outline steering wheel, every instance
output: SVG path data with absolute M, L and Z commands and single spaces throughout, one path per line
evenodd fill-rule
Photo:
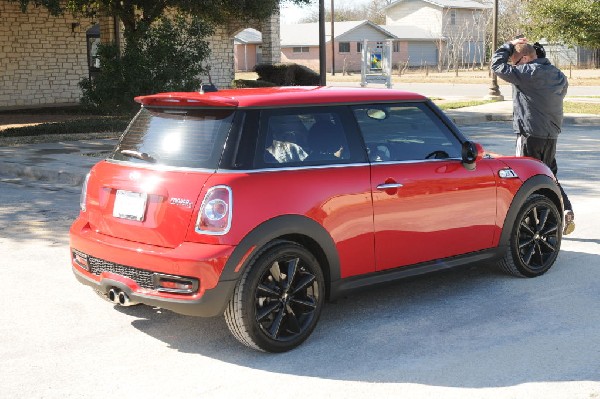
M 442 150 L 435 150 L 425 156 L 425 159 L 442 159 L 449 158 L 449 154 L 446 152 Z

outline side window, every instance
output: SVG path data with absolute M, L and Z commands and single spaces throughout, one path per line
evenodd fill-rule
M 362 160 L 360 152 L 355 149 L 360 146 L 358 136 L 350 123 L 344 121 L 344 112 L 349 113 L 345 107 L 319 107 L 295 108 L 261 111 L 259 135 L 256 158 L 257 166 L 270 167 L 286 167 L 334 164 Z M 348 137 L 349 130 L 353 133 L 354 139 Z
M 406 104 L 355 106 L 353 110 L 368 150 L 370 162 L 395 161 L 410 161 L 432 159 L 461 158 L 461 145 L 458 139 L 439 118 L 436 114 L 423 103 L 406 103 Z
M 287 164 L 300 162 L 305 160 L 309 156 L 304 148 L 306 145 L 308 130 L 298 114 L 287 114 L 283 115 L 271 115 L 261 120 L 265 130 L 266 139 L 264 149 L 264 161 L 268 164 Z

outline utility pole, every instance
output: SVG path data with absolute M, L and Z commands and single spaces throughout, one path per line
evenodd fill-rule
M 331 53 L 332 51 L 331 58 L 331 72 L 332 76 L 335 75 L 335 48 L 334 23 L 335 19 L 334 14 L 334 0 L 331 0 Z
M 324 0 L 319 0 L 319 52 L 320 74 L 320 85 L 325 87 L 326 83 L 326 58 L 325 25 L 325 17 Z
M 493 23 L 492 42 L 491 51 L 494 52 L 497 47 L 498 19 L 498 0 L 494 0 L 493 15 Z M 500 101 L 504 100 L 504 98 L 500 92 L 496 74 L 492 71 L 492 83 L 489 93 L 485 98 Z

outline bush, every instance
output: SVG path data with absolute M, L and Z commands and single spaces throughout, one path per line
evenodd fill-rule
M 254 70 L 258 75 L 259 80 L 271 82 L 278 86 L 295 86 L 299 85 L 306 86 L 318 85 L 320 82 L 320 75 L 309 68 L 305 66 L 297 64 L 276 64 L 272 65 L 268 64 L 260 64 L 255 66 Z
M 320 75 L 309 68 L 305 66 L 295 64 L 294 71 L 295 69 L 295 80 L 297 85 L 309 86 L 316 85 L 320 85 Z
M 98 75 L 91 79 L 84 79 L 79 83 L 83 92 L 82 104 L 107 114 L 118 114 L 129 112 L 139 106 L 134 101 L 135 96 L 174 91 L 190 91 L 197 90 L 201 84 L 199 76 L 204 71 L 202 63 L 209 53 L 209 47 L 204 38 L 213 30 L 197 18 L 186 18 L 179 14 L 172 19 L 164 17 L 134 38 L 128 38 L 123 54 L 119 54 L 118 48 L 113 44 L 104 44 L 99 46 L 100 70 Z
M 276 86 L 276 84 L 262 80 L 249 80 L 239 79 L 233 81 L 233 87 L 236 88 L 250 88 L 267 87 L 271 87 Z

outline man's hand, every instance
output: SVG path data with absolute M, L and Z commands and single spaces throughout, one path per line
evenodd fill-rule
M 516 38 L 509 42 L 514 46 L 518 44 L 527 44 L 528 42 L 527 38 L 523 37 L 520 38 Z

